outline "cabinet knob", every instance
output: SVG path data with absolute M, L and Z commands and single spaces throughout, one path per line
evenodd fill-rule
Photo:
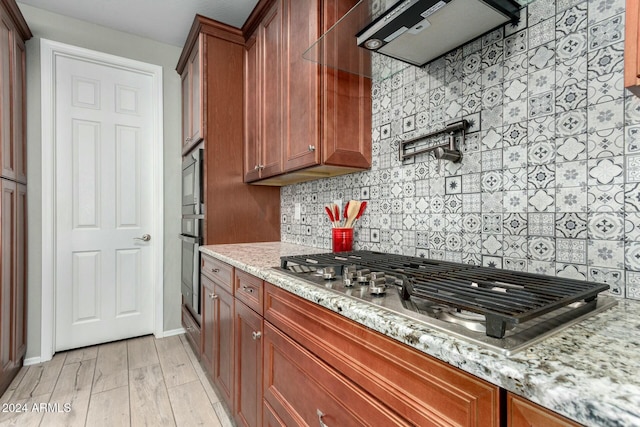
M 323 418 L 325 414 L 319 409 L 317 409 L 317 413 L 319 424 L 320 427 L 328 427 L 328 425 L 324 423 L 322 418 Z
M 185 137 L 185 142 L 191 142 L 192 138 L 191 137 L 187 137 L 186 139 Z
M 258 166 L 260 170 L 264 169 L 265 166 L 263 165 L 258 165 Z
M 260 168 L 260 166 L 259 165 L 255 165 L 254 170 L 259 170 Z
M 309 145 L 308 148 L 309 151 L 312 152 L 316 150 L 316 149 L 315 145 Z
M 192 331 L 195 329 L 191 326 L 189 326 L 185 329 L 188 331 Z
M 253 340 L 257 340 L 261 338 L 262 334 L 260 331 L 256 331 L 252 332 L 252 338 Z
M 213 300 L 213 299 L 217 299 L 218 297 L 217 295 L 213 293 L 209 293 L 209 298 Z

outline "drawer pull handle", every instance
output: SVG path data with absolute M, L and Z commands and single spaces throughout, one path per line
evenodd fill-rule
M 210 293 L 209 296 L 210 299 L 216 299 L 219 297 L 216 294 L 212 293 Z
M 189 326 L 185 329 L 188 331 L 192 331 L 195 329 L 191 326 Z
M 242 289 L 247 292 L 252 293 L 253 293 L 253 288 L 251 288 L 245 285 L 243 285 Z
M 319 424 L 320 427 L 328 427 L 328 425 L 324 423 L 322 418 L 323 418 L 325 414 L 319 409 L 317 409 L 317 412 Z
M 252 332 L 252 338 L 253 340 L 257 340 L 261 338 L 262 334 L 260 331 L 256 331 Z
M 220 270 L 217 268 L 211 268 L 211 272 L 214 273 L 218 273 Z

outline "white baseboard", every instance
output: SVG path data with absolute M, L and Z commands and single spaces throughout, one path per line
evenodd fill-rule
M 161 338 L 167 337 L 184 334 L 186 332 L 184 328 L 177 328 L 177 329 L 165 331 L 163 331 L 163 333 L 162 337 L 158 337 Z
M 24 359 L 23 366 L 28 366 L 37 364 L 41 363 L 41 357 L 32 357 L 30 358 Z

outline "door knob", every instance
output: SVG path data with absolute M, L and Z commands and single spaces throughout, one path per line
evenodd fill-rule
M 151 238 L 152 237 L 148 234 L 145 234 L 141 237 L 134 237 L 134 240 L 140 240 L 146 242 L 150 240 Z

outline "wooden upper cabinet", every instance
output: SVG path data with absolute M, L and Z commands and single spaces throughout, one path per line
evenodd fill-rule
M 25 61 L 26 63 L 25 43 L 20 37 L 12 36 L 13 52 L 12 72 L 13 80 L 13 91 L 12 95 L 13 101 L 13 118 L 12 139 L 14 148 L 15 164 L 15 179 L 19 182 L 26 183 L 27 179 L 26 150 L 26 104 L 25 100 L 26 92 L 26 81 L 25 76 L 26 70 Z
M 261 150 L 259 121 L 261 97 L 259 79 L 259 45 L 257 41 L 259 29 L 248 39 L 245 48 L 244 79 L 245 89 L 244 110 L 245 114 L 244 123 L 244 181 L 249 182 L 254 181 L 260 178 L 260 166 L 261 162 L 260 157 Z
M 11 68 L 12 58 L 11 53 L 13 49 L 12 44 L 12 27 L 8 17 L 0 9 L 0 168 L 0 172 L 3 178 L 16 179 L 15 148 L 11 131 L 12 117 L 11 113 L 12 107 L 12 93 Z
M 182 117 L 183 139 L 183 154 L 191 150 L 202 138 L 202 131 L 203 127 L 202 120 L 203 116 L 202 93 L 202 60 L 201 56 L 203 39 L 203 36 L 200 36 L 191 53 L 182 75 Z
M 283 27 L 282 0 L 276 0 L 261 21 L 253 36 L 247 40 L 245 52 L 245 165 L 245 181 L 250 182 L 274 176 L 283 173 L 282 146 L 282 119 L 283 115 L 282 104 L 282 59 Z
M 285 0 L 284 4 L 285 32 L 283 47 L 285 57 L 284 78 L 285 83 L 284 94 L 284 127 L 285 131 L 284 140 L 285 170 L 290 171 L 320 164 L 321 141 L 319 129 L 320 123 L 320 81 L 319 66 L 303 58 L 303 54 L 317 39 L 320 33 L 320 2 L 316 0 Z
M 254 101 L 258 107 L 256 112 L 251 106 L 247 106 L 245 119 L 248 127 L 259 128 L 253 133 L 245 131 L 245 155 L 251 157 L 245 160 L 245 181 L 268 185 L 281 185 L 348 173 L 369 168 L 371 164 L 371 86 L 370 79 L 327 68 L 303 58 L 304 52 L 332 25 L 354 5 L 357 1 L 277 0 L 264 15 L 255 34 L 257 50 L 252 37 L 247 38 L 246 91 L 256 91 L 257 100 L 249 94 L 245 101 Z M 257 163 L 254 141 L 259 141 Z M 258 125 L 252 125 L 255 113 L 258 117 Z M 258 77 L 250 70 L 257 67 Z
M 624 73 L 624 84 L 626 88 L 636 95 L 640 97 L 640 0 L 626 0 L 625 30 Z
M 546 409 L 536 404 L 509 392 L 507 394 L 507 427 L 577 427 L 581 425 L 561 415 Z

